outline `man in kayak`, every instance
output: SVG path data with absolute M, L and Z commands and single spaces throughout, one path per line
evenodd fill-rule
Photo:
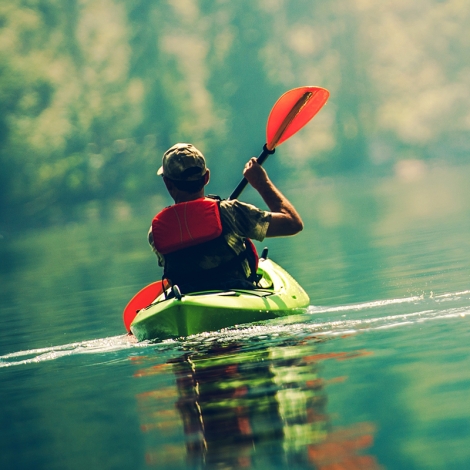
M 273 237 L 294 235 L 303 229 L 302 219 L 294 207 L 274 185 L 263 168 L 254 157 L 245 165 L 243 175 L 251 186 L 259 193 L 270 210 L 261 210 L 253 205 L 234 200 L 225 200 L 212 196 L 205 197 L 205 186 L 209 183 L 210 173 L 203 154 L 190 143 L 178 143 L 164 153 L 161 166 L 157 173 L 162 176 L 165 185 L 175 204 L 166 208 L 154 217 L 148 235 L 148 240 L 164 270 L 163 277 L 173 285 L 177 285 L 182 293 L 210 289 L 255 288 L 256 280 L 257 253 L 250 239 L 261 241 L 266 237 Z

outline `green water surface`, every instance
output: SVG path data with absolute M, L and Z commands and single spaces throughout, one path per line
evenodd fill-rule
M 304 314 L 256 325 L 160 343 L 135 344 L 125 336 L 121 318 L 122 309 L 135 292 L 161 275 L 144 239 L 155 206 L 140 216 L 122 210 L 67 226 L 17 233 L 2 233 L 0 280 L 0 384 L 0 469 L 142 469 L 149 468 L 182 469 L 216 468 L 343 469 L 463 469 L 470 465 L 470 400 L 469 314 L 470 310 L 470 254 L 469 167 L 435 166 L 405 177 L 313 180 L 284 189 L 304 217 L 305 229 L 298 237 L 266 241 L 272 258 L 286 269 L 306 288 L 312 304 Z M 254 196 L 247 190 L 245 201 Z

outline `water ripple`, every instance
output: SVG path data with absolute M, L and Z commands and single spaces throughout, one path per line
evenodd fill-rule
M 321 338 L 355 334 L 370 331 L 405 327 L 437 320 L 466 317 L 470 312 L 470 290 L 436 296 L 414 296 L 405 298 L 384 300 L 340 306 L 320 307 L 310 306 L 305 313 L 248 325 L 240 325 L 213 332 L 207 332 L 176 340 L 167 340 L 162 342 L 148 341 L 138 343 L 126 335 L 122 335 L 73 343 L 65 345 L 14 352 L 0 356 L 0 368 L 45 362 L 73 355 L 107 353 L 128 349 L 147 347 L 151 346 L 160 349 L 200 348 L 207 344 L 237 341 L 273 341 L 289 339 L 299 340 L 303 337 L 313 335 Z

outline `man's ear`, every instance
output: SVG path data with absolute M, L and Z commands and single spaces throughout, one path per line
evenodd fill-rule
M 204 176 L 204 186 L 208 184 L 210 180 L 210 172 L 208 168 Z

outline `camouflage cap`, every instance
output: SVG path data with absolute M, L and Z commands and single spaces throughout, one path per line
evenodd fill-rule
M 172 180 L 181 181 L 194 181 L 200 179 L 207 171 L 204 155 L 195 147 L 191 144 L 185 143 L 177 143 L 169 149 L 163 154 L 162 165 L 157 172 L 158 175 L 162 175 Z

